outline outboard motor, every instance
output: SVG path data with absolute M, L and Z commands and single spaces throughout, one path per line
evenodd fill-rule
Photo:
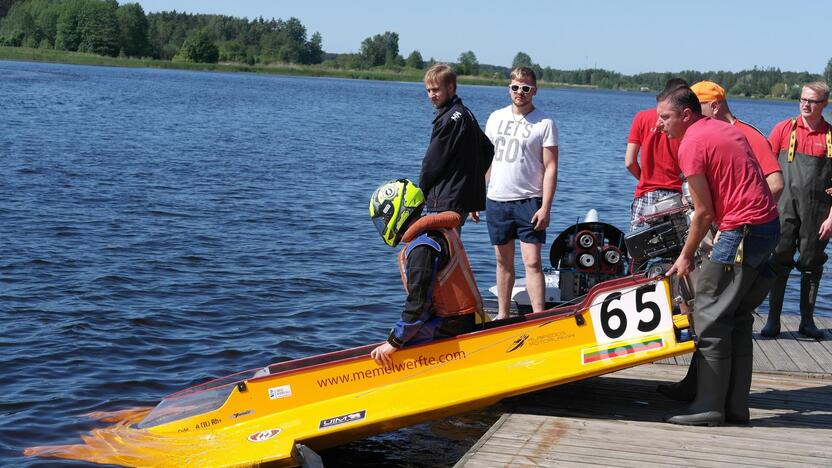
M 564 230 L 556 239 L 550 249 L 551 266 L 559 271 L 559 280 L 560 300 L 569 301 L 586 294 L 592 286 L 598 283 L 627 275 L 627 248 L 625 244 L 623 232 L 611 225 L 597 221 L 597 215 L 584 222 L 578 223 Z
M 686 239 L 689 228 L 689 222 L 688 212 L 692 211 L 692 207 L 684 202 L 681 194 L 675 194 L 659 200 L 654 204 L 647 207 L 643 216 L 643 221 L 648 225 L 626 235 L 625 240 L 629 253 L 637 263 L 644 263 L 650 259 L 659 259 L 668 260 L 672 263 L 681 251 Z M 641 270 L 645 265 L 635 264 L 636 270 Z
M 670 268 L 680 253 L 687 237 L 694 209 L 686 182 L 681 194 L 675 194 L 661 199 L 646 209 L 642 220 L 648 225 L 625 236 L 625 243 L 632 258 L 635 272 L 646 271 L 649 276 L 658 275 Z M 695 268 L 692 272 L 680 282 L 676 276 L 671 282 L 673 299 L 683 309 L 691 308 L 695 292 L 693 286 L 699 269 Z M 698 249 L 694 262 L 697 268 L 701 262 L 701 255 Z

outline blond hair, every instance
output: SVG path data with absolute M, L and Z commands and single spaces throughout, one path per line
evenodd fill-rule
M 536 76 L 533 70 L 527 67 L 519 66 L 512 70 L 510 76 L 510 80 L 521 79 L 529 79 L 536 87 Z
M 823 100 L 829 99 L 830 89 L 827 83 L 823 81 L 814 81 L 804 85 L 805 88 L 808 88 L 820 94 L 821 94 Z
M 442 63 L 437 63 L 429 68 L 425 73 L 423 80 L 424 83 L 428 85 L 432 84 L 445 85 L 453 85 L 455 91 L 456 90 L 457 78 L 455 73 L 449 65 Z

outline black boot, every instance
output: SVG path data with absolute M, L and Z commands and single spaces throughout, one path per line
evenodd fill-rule
M 769 296 L 769 312 L 767 321 L 760 333 L 762 336 L 772 338 L 777 336 L 780 332 L 780 317 L 784 299 L 784 295 L 789 274 L 789 270 L 778 274 L 772 286 Z
M 824 335 L 823 331 L 817 328 L 813 319 L 813 314 L 821 276 L 822 273 L 808 272 L 803 272 L 801 278 L 801 285 L 800 308 L 801 319 L 798 331 L 801 334 L 810 338 L 819 339 L 823 339 Z
M 681 381 L 671 384 L 661 384 L 657 386 L 656 391 L 661 394 L 673 400 L 688 402 L 692 402 L 696 398 L 697 374 L 697 361 L 699 357 L 699 352 L 694 352 L 686 375 Z
M 721 426 L 725 420 L 725 404 L 731 369 L 731 359 L 710 360 L 702 356 L 697 362 L 697 385 L 696 398 L 684 414 L 671 417 L 665 421 L 675 424 L 699 426 Z
M 733 357 L 732 361 L 731 376 L 726 399 L 725 418 L 726 422 L 734 424 L 748 424 L 750 417 L 748 401 L 752 377 L 753 356 L 747 355 L 748 356 Z

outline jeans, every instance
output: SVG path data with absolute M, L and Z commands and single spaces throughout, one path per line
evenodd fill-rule
M 730 265 L 734 263 L 741 243 L 743 247 L 742 256 L 742 265 L 754 268 L 758 268 L 769 259 L 780 238 L 780 227 L 779 218 L 763 224 L 750 226 L 728 231 L 721 231 L 711 253 L 710 260 L 715 263 Z

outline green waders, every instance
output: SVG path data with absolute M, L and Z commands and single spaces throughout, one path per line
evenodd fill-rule
M 795 266 L 801 273 L 800 320 L 799 333 L 811 338 L 823 339 L 823 332 L 816 327 L 813 319 L 816 297 L 827 256 L 824 251 L 829 240 L 819 240 L 818 232 L 823 221 L 829 215 L 832 199 L 825 191 L 832 186 L 832 154 L 826 156 L 813 156 L 795 152 L 793 142 L 789 150 L 781 149 L 778 158 L 786 184 L 778 204 L 781 223 L 781 239 L 775 250 L 772 262 L 777 275 L 769 297 L 769 317 L 761 333 L 765 337 L 776 337 L 780 330 L 780 319 L 787 280 L 790 272 Z M 795 262 L 794 256 L 797 251 L 799 255 Z

